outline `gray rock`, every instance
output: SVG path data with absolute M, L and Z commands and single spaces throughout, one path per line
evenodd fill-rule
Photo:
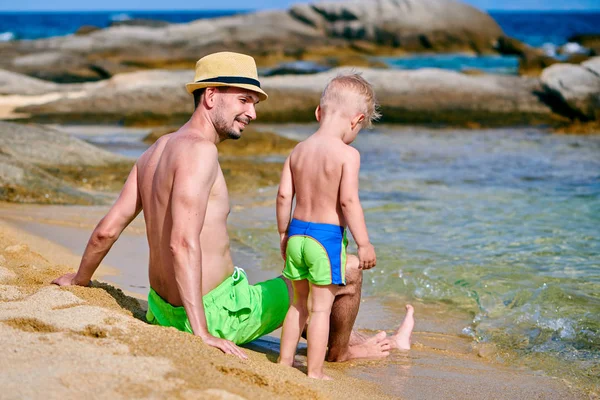
M 38 125 L 27 125 L 5 122 L 0 122 L 0 149 L 2 154 L 13 157 L 23 162 L 31 163 L 40 166 L 99 166 L 126 161 L 128 159 L 103 150 L 85 142 L 53 129 Z
M 0 95 L 12 95 L 16 94 L 23 95 L 36 95 L 59 91 L 61 86 L 55 83 L 29 77 L 25 75 L 4 70 L 0 70 Z
M 153 28 L 157 28 L 164 27 L 170 25 L 170 23 L 166 21 L 159 20 L 145 19 L 139 19 L 135 18 L 137 19 L 117 20 L 111 22 L 110 26 L 140 26 Z
M 280 62 L 297 60 L 314 50 L 322 57 L 343 54 L 369 54 L 375 52 L 390 52 L 394 47 L 409 51 L 455 51 L 492 52 L 494 43 L 504 34 L 493 19 L 483 12 L 456 0 L 375 0 L 370 2 L 356 1 L 293 6 L 289 11 L 268 11 L 211 19 L 204 19 L 185 24 L 172 24 L 162 27 L 134 26 L 116 26 L 82 35 L 74 35 L 30 41 L 18 41 L 0 44 L 0 49 L 5 57 L 0 58 L 0 68 L 60 82 L 76 82 L 103 79 L 131 69 L 167 68 L 171 63 L 192 67 L 197 59 L 211 52 L 227 50 L 243 52 L 257 57 L 259 64 L 270 66 Z
M 547 68 L 542 72 L 541 79 L 543 86 L 550 98 L 553 98 L 558 105 L 565 105 L 570 109 L 572 113 L 571 117 L 586 120 L 600 120 L 600 57 L 595 57 L 579 65 L 563 64 L 556 64 Z
M 325 33 L 329 36 L 353 40 L 363 40 L 393 47 L 405 47 L 413 42 L 419 43 L 422 48 L 445 50 L 461 47 L 479 51 L 481 47 L 490 48 L 495 40 L 503 35 L 502 30 L 490 16 L 462 2 L 451 0 L 375 0 L 367 2 L 358 0 L 341 2 L 329 2 L 294 5 L 289 13 L 299 20 Z
M 81 168 L 104 167 L 130 162 L 128 158 L 121 157 L 97 148 L 84 142 L 52 129 L 36 125 L 26 125 L 4 122 L 0 122 L 0 199 L 4 201 L 23 202 L 38 202 L 60 204 L 91 204 L 97 202 L 98 198 L 47 172 L 51 169 L 64 166 Z
M 511 117 L 530 116 L 549 118 L 552 112 L 535 93 L 542 90 L 538 80 L 534 78 L 486 75 L 474 76 L 438 69 L 427 69 L 412 71 L 395 70 L 361 69 L 365 78 L 373 84 L 384 111 L 384 120 L 390 122 L 461 123 L 479 118 L 507 125 L 517 122 L 525 123 L 528 119 L 516 121 Z M 184 90 L 184 84 L 192 78 L 192 71 L 153 71 L 118 75 L 107 81 L 99 83 L 83 97 L 76 99 L 60 99 L 46 104 L 29 106 L 16 110 L 64 122 L 83 115 L 89 121 L 121 120 L 125 116 L 136 118 L 141 122 L 146 118 L 164 118 L 171 122 L 178 123 L 188 118 L 193 109 L 192 97 Z M 322 90 L 330 78 L 346 69 L 335 69 L 324 73 L 301 76 L 278 76 L 261 79 L 262 85 L 270 96 L 269 100 L 260 104 L 257 110 L 260 121 L 288 122 L 311 121 Z

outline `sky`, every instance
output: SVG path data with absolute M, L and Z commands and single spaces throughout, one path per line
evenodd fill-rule
M 0 11 L 39 11 L 96 10 L 192 10 L 265 9 L 282 9 L 288 7 L 292 4 L 302 2 L 311 2 L 308 0 L 221 0 L 217 1 L 203 0 L 119 0 L 104 0 L 100 2 L 77 0 L 21 0 L 17 1 L 11 0 L 0 0 Z M 587 10 L 593 9 L 600 10 L 600 0 L 462 0 L 484 10 Z

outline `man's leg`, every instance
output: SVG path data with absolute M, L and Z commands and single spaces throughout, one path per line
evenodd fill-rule
M 329 350 L 327 360 L 331 362 L 344 361 L 355 358 L 380 358 L 388 356 L 391 345 L 384 331 L 372 337 L 365 337 L 352 331 L 358 312 L 361 298 L 362 278 L 362 270 L 358 269 L 359 261 L 355 255 L 348 255 L 346 267 L 346 286 L 340 288 L 332 307 L 330 323 Z
M 330 320 L 329 350 L 326 361 L 333 362 L 340 362 L 358 358 L 379 358 L 386 357 L 391 349 L 410 349 L 410 338 L 414 324 L 413 307 L 407 304 L 407 313 L 402 323 L 395 333 L 388 338 L 384 331 L 370 337 L 352 329 L 357 316 L 360 303 L 362 284 L 362 272 L 358 267 L 358 258 L 353 255 L 348 255 L 346 269 L 346 287 L 340 287 L 333 305 Z M 293 300 L 293 290 L 291 281 L 284 277 L 280 276 L 286 283 L 291 304 Z

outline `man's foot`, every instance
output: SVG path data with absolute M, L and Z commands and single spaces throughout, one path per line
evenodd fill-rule
M 406 315 L 402 323 L 395 333 L 390 337 L 390 343 L 393 348 L 403 350 L 410 350 L 411 344 L 410 340 L 411 336 L 414 326 L 414 309 L 412 305 L 406 305 Z
M 359 344 L 353 345 L 349 347 L 347 357 L 344 361 L 352 359 L 367 358 L 373 359 L 374 358 L 383 358 L 388 356 L 391 348 L 391 344 L 385 332 L 382 331 L 371 337 Z

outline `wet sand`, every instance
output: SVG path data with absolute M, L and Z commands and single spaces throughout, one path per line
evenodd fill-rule
M 274 364 L 279 344 L 277 333 L 249 345 L 250 361 L 242 362 L 207 347 L 191 335 L 168 329 L 148 325 L 135 317 L 143 318 L 143 300 L 147 293 L 147 259 L 143 220 L 138 219 L 126 231 L 106 259 L 98 274 L 95 287 L 62 289 L 48 284 L 59 273 L 77 268 L 80 254 L 95 223 L 104 214 L 105 207 L 73 207 L 0 204 L 0 328 L 8 361 L 0 364 L 0 386 L 14 390 L 16 398 L 66 397 L 98 396 L 119 398 L 140 397 L 161 397 L 238 398 L 227 396 L 285 398 L 384 398 L 388 396 L 409 399 L 496 399 L 573 399 L 590 397 L 562 380 L 548 377 L 544 374 L 501 362 L 493 347 L 474 345 L 471 338 L 459 335 L 469 316 L 453 315 L 449 318 L 443 306 L 415 304 L 417 323 L 413 337 L 413 348 L 409 353 L 396 352 L 386 361 L 360 361 L 341 364 L 327 364 L 326 369 L 336 380 L 332 383 L 312 381 L 299 371 L 280 367 Z M 356 326 L 366 334 L 376 327 L 391 328 L 399 323 L 403 313 L 403 298 L 384 302 L 364 297 Z M 250 264 L 243 264 L 253 282 L 274 276 L 273 271 L 254 264 L 246 250 L 233 243 L 234 258 Z M 135 300 L 109 285 L 115 285 L 140 301 Z

